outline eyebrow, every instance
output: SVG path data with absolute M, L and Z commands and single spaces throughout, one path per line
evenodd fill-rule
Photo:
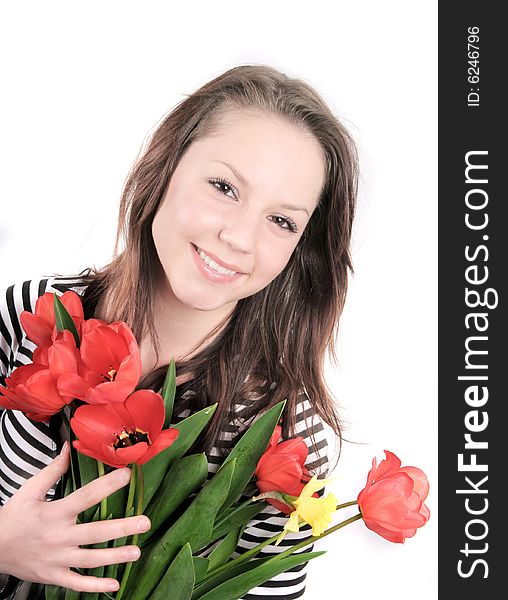
M 223 164 L 231 170 L 231 171 L 244 186 L 248 188 L 249 185 L 245 178 L 229 163 L 225 161 L 220 160 L 216 160 L 216 162 Z M 285 209 L 293 211 L 301 211 L 305 212 L 309 217 L 310 215 L 308 211 L 305 207 L 301 207 L 286 203 L 279 206 Z

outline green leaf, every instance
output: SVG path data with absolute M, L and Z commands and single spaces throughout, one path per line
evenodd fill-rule
M 193 492 L 206 481 L 208 473 L 208 463 L 205 454 L 201 453 L 184 457 L 176 461 L 166 475 L 156 494 L 144 512 L 150 518 L 152 526 L 150 531 L 140 536 L 140 545 L 144 546 L 153 535 L 161 532 L 161 527 L 173 513 L 189 496 Z
M 98 477 L 98 472 L 97 461 L 77 451 L 78 470 L 77 482 L 81 488 Z M 90 521 L 98 505 L 95 505 L 85 510 L 83 514 L 83 520 L 86 522 Z
M 72 318 L 61 301 L 57 294 L 53 294 L 54 296 L 54 309 L 56 322 L 56 326 L 58 331 L 69 330 L 74 336 L 77 348 L 81 347 L 80 346 L 80 341 L 76 326 Z
M 192 596 L 192 600 L 195 600 L 199 598 L 209 591 L 215 588 L 222 583 L 239 575 L 247 572 L 266 562 L 272 558 L 268 555 L 267 557 L 257 558 L 253 558 L 246 562 L 233 565 L 229 568 L 199 582 L 197 580 Z
M 103 578 L 105 566 L 100 566 L 98 567 L 88 569 L 86 575 L 90 576 Z M 99 592 L 82 592 L 82 600 L 99 600 Z M 93 549 L 103 549 L 108 547 L 108 541 L 87 546 L 88 548 Z M 111 520 L 112 518 L 111 513 L 106 520 Z
M 61 596 L 62 590 L 62 588 L 58 586 L 48 584 L 44 586 L 45 600 L 59 600 Z
M 163 428 L 165 429 L 170 426 L 173 410 L 175 394 L 176 394 L 176 368 L 174 358 L 172 358 L 169 364 L 162 390 L 162 396 L 164 401 L 165 411 L 165 419 Z
M 116 579 L 118 574 L 119 568 L 119 563 L 115 563 L 113 564 L 107 565 L 104 577 L 107 578 L 111 578 Z M 125 536 L 120 538 L 116 538 L 113 542 L 111 547 L 115 548 L 126 545 L 129 536 Z M 132 507 L 125 517 L 130 517 L 134 515 L 135 507 Z
M 192 595 L 195 579 L 193 560 L 190 544 L 186 543 L 174 559 L 155 590 L 149 600 L 166 600 L 170 597 L 173 600 L 190 600 Z
M 264 508 L 269 505 L 264 502 L 257 502 L 244 506 L 234 507 L 227 510 L 219 520 L 215 523 L 211 541 L 214 541 L 226 535 L 231 529 L 246 524 L 260 512 Z
M 108 508 L 108 512 L 111 512 L 113 514 L 113 518 L 123 518 L 125 514 L 129 486 L 124 486 L 116 491 L 107 498 Z
M 80 592 L 74 591 L 75 590 L 66 589 L 65 592 L 65 600 L 79 600 L 81 596 L 80 597 Z
M 193 444 L 213 415 L 216 409 L 217 405 L 215 404 L 191 415 L 174 426 L 179 432 L 178 437 L 173 444 L 163 451 L 158 454 L 143 466 L 145 481 L 144 501 L 143 508 L 147 507 L 172 464 L 186 453 Z
M 208 572 L 209 572 L 226 563 L 236 549 L 240 535 L 243 530 L 243 526 L 229 532 L 225 537 L 213 550 L 208 557 L 209 559 L 209 563 Z
M 63 484 L 64 490 L 63 497 L 65 497 L 69 495 L 74 491 L 73 487 L 73 483 L 71 471 L 67 471 L 64 475 L 64 481 L 65 479 L 64 486 Z
M 277 575 L 323 554 L 323 551 L 309 553 L 304 552 L 279 559 L 274 558 L 259 565 L 245 573 L 231 577 L 203 595 L 193 596 L 193 598 L 201 598 L 201 600 L 237 600 L 242 597 L 252 589 L 271 579 Z
M 204 579 L 208 570 L 209 562 L 208 558 L 197 556 L 193 557 L 194 566 L 195 580 L 195 584 L 196 584 Z
M 171 562 L 184 544 L 189 543 L 193 552 L 197 552 L 208 544 L 213 530 L 213 525 L 218 511 L 227 496 L 236 461 L 230 461 L 226 468 L 221 469 L 206 483 L 187 509 L 175 523 L 154 543 L 146 547 L 140 559 L 135 565 L 131 579 L 128 598 L 132 600 L 145 600 L 156 586 Z
M 267 411 L 250 426 L 235 445 L 223 464 L 221 468 L 223 468 L 232 460 L 236 460 L 236 466 L 233 479 L 227 499 L 220 513 L 221 514 L 236 500 L 252 477 L 260 458 L 265 451 L 285 405 L 286 401 L 282 401 Z

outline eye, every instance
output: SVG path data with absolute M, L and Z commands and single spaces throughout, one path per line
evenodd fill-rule
M 209 183 L 213 185 L 215 189 L 222 193 L 222 194 L 235 199 L 237 198 L 237 191 L 231 182 L 225 179 L 220 177 L 221 178 L 213 178 L 209 179 Z M 231 197 L 230 193 L 234 194 Z
M 217 191 L 226 196 L 238 200 L 238 192 L 234 185 L 228 180 L 219 176 L 218 178 L 211 178 L 207 180 Z M 284 217 L 273 215 L 269 217 L 282 229 L 290 231 L 292 233 L 297 233 L 298 229 L 295 222 L 289 217 Z
M 275 216 L 270 216 L 273 220 L 281 229 L 285 229 L 290 231 L 293 233 L 297 233 L 298 229 L 295 223 L 291 218 L 287 217 Z

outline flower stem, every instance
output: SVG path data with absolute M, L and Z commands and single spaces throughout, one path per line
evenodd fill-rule
M 107 497 L 101 500 L 100 509 L 100 519 L 101 521 L 106 520 L 108 516 L 107 511 L 108 510 Z M 97 464 L 99 478 L 105 474 L 105 470 L 104 463 L 98 460 L 97 459 Z
M 336 510 L 341 510 L 339 509 L 345 508 L 351 506 L 357 505 L 357 501 L 355 500 L 353 501 L 347 502 L 336 506 Z
M 318 536 L 312 536 L 296 545 L 289 548 L 283 552 L 266 561 L 269 562 L 283 558 L 302 548 L 303 548 L 323 538 L 339 529 L 344 527 L 349 524 L 362 518 L 362 514 L 360 512 L 353 516 L 330 528 Z
M 137 488 L 136 516 L 142 514 L 143 509 L 144 491 L 144 477 L 141 465 L 136 464 L 134 467 L 134 472 L 131 480 L 131 484 L 133 479 L 137 481 L 133 486 Z M 127 562 L 119 590 L 115 600 L 121 600 L 122 597 L 125 591 L 132 566 L 132 562 Z M 133 499 L 134 493 L 130 494 L 132 485 L 129 489 L 129 495 L 127 504 L 129 512 L 133 504 Z M 135 533 L 132 538 L 131 544 L 136 545 L 138 540 L 139 534 Z
M 272 537 L 262 542 L 236 558 L 228 562 L 207 574 L 206 580 L 231 567 L 244 562 L 254 557 L 266 546 L 276 541 L 280 537 L 280 532 Z M 296 550 L 307 546 L 317 540 L 322 538 L 331 533 L 361 518 L 361 513 L 358 514 L 325 531 L 321 536 L 313 536 L 281 553 L 270 559 L 270 561 L 290 554 Z M 338 505 L 336 510 L 357 504 L 356 500 Z
M 127 517 L 132 509 L 134 502 L 134 497 L 136 486 L 136 476 L 135 472 L 132 472 L 129 486 L 128 495 L 126 506 L 125 515 Z

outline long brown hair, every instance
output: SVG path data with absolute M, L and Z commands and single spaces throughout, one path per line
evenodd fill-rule
M 349 134 L 315 91 L 304 81 L 290 77 L 268 66 L 246 65 L 230 69 L 188 96 L 163 118 L 127 177 L 121 199 L 115 252 L 112 262 L 99 271 L 88 270 L 90 296 L 110 298 L 104 320 L 126 320 L 138 340 L 149 335 L 158 357 L 158 342 L 153 317 L 153 307 L 160 264 L 151 233 L 152 223 L 178 162 L 190 144 L 213 130 L 218 115 L 230 108 L 249 108 L 276 114 L 313 135 L 321 145 L 326 161 L 326 176 L 320 199 L 285 269 L 266 287 L 252 296 L 239 300 L 228 321 L 215 328 L 206 339 L 215 335 L 214 339 L 192 357 L 177 363 L 177 374 L 193 373 L 193 378 L 185 386 L 193 391 L 190 409 L 195 410 L 217 402 L 218 407 L 201 444 L 202 450 L 211 448 L 232 419 L 234 403 L 248 407 L 242 416 L 250 417 L 287 398 L 282 424 L 285 437 L 294 433 L 297 402 L 303 391 L 307 394 L 314 411 L 341 437 L 341 424 L 334 398 L 326 384 L 323 373 L 326 352 L 337 365 L 335 340 L 345 300 L 351 263 L 350 242 L 357 189 L 357 158 L 355 146 Z M 167 367 L 160 367 L 145 377 L 139 387 L 161 388 Z M 124 250 L 117 252 L 123 240 Z

